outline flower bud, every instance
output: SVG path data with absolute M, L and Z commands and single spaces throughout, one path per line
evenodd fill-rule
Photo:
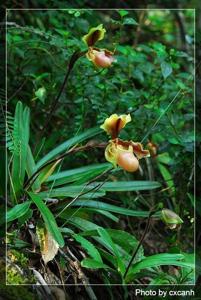
M 138 170 L 139 166 L 139 162 L 137 158 L 135 157 L 133 153 L 127 152 L 121 152 L 118 156 L 117 160 L 117 164 L 121 167 L 126 171 L 130 172 L 134 172 Z
M 152 157 L 156 157 L 157 155 L 157 145 L 153 143 L 150 141 L 149 141 L 147 145 L 147 147 L 149 150 L 150 154 Z
M 161 214 L 162 212 L 162 214 L 161 218 L 164 223 L 171 229 L 174 229 L 178 227 L 178 225 L 179 225 L 183 223 L 183 220 L 174 212 L 168 209 L 162 209 Z

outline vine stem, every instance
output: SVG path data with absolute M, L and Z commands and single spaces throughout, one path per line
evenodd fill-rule
M 149 215 L 148 218 L 147 222 L 146 227 L 140 240 L 137 247 L 133 253 L 133 254 L 130 261 L 129 262 L 129 263 L 123 276 L 123 278 L 124 280 L 126 276 L 133 261 L 136 256 L 139 249 L 142 244 L 149 229 L 151 218 L 154 213 L 155 215 L 155 211 L 153 210 L 151 210 Z

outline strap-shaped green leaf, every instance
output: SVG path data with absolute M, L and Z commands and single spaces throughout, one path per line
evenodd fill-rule
M 72 236 L 74 237 L 74 239 L 81 244 L 83 248 L 87 251 L 91 258 L 92 258 L 96 261 L 102 263 L 103 263 L 102 259 L 99 252 L 93 244 L 85 238 L 80 235 L 76 234 Z
M 37 169 L 47 162 L 48 161 L 56 156 L 62 152 L 64 152 L 68 150 L 71 147 L 78 143 L 82 142 L 87 139 L 92 137 L 98 134 L 102 131 L 99 127 L 95 127 L 87 130 L 84 132 L 66 141 L 55 148 L 47 154 L 37 163 L 36 167 Z
M 15 205 L 14 207 L 7 211 L 6 217 L 6 221 L 9 222 L 13 221 L 13 220 L 17 219 L 25 214 L 26 214 L 29 209 L 31 202 L 32 201 L 26 201 L 26 202 L 19 204 Z
M 42 216 L 48 231 L 50 232 L 52 236 L 59 245 L 61 247 L 63 247 L 65 243 L 62 235 L 59 229 L 55 219 L 52 213 L 43 201 L 41 197 L 38 195 L 30 192 L 29 194 L 32 200 L 38 208 Z
M 11 176 L 12 178 L 12 191 L 11 196 L 12 194 L 13 203 L 17 203 L 17 199 L 24 182 L 25 171 L 26 165 L 27 153 L 29 137 L 29 130 L 30 112 L 29 108 L 25 107 L 23 111 L 23 106 L 21 102 L 19 101 L 16 106 L 14 122 L 13 137 L 14 148 L 13 151 L 13 159 Z
M 80 186 L 69 185 L 64 187 L 58 188 L 53 189 L 41 192 L 39 194 L 42 198 L 53 197 L 69 197 L 73 198 L 83 194 L 83 196 L 81 197 L 88 198 L 101 197 L 105 195 L 105 193 L 103 190 L 99 189 L 98 190 L 99 185 L 97 184 L 97 189 L 95 188 L 93 189 L 92 187 L 84 185 Z
M 77 200 L 71 205 L 74 206 L 78 206 L 85 207 L 96 208 L 102 210 L 110 211 L 112 212 L 121 214 L 129 216 L 140 217 L 148 217 L 150 213 L 151 212 L 147 211 L 133 210 L 118 206 L 114 205 L 99 201 L 87 200 Z M 160 218 L 161 214 L 160 212 L 157 213 L 152 216 L 155 217 Z
M 121 191 L 130 191 L 149 190 L 158 188 L 162 185 L 159 182 L 155 181 L 116 181 L 112 182 L 106 182 L 101 185 L 101 189 L 105 191 L 112 191 L 110 192 L 116 191 L 120 192 Z M 92 186 L 99 184 L 102 184 L 102 182 L 95 182 L 89 185 Z
M 79 183 L 81 180 L 83 183 L 95 177 L 108 169 L 112 168 L 110 163 L 103 163 L 99 164 L 95 164 L 82 167 L 59 172 L 50 176 L 45 182 L 54 181 L 54 186 L 62 185 L 66 183 L 78 181 L 79 179 Z
M 109 234 L 104 228 L 100 227 L 97 229 L 101 239 L 102 240 L 104 241 L 106 245 L 108 245 L 111 250 L 111 251 L 115 256 L 117 260 L 118 267 L 118 271 L 123 275 L 125 271 L 125 267 L 124 263 L 119 254 L 118 249 Z
M 34 172 L 36 168 L 35 167 L 35 163 L 34 159 L 30 146 L 28 146 L 27 152 L 26 167 L 26 171 L 28 175 L 28 177 L 32 177 L 31 176 Z M 33 182 L 32 186 L 32 190 L 34 191 L 38 191 L 40 188 L 40 182 L 38 178 L 35 178 L 37 179 Z
M 135 276 L 135 274 L 141 270 L 146 268 L 150 268 L 159 266 L 164 265 L 171 265 L 185 267 L 191 268 L 195 268 L 194 264 L 185 260 L 185 256 L 182 254 L 162 253 L 154 255 L 152 255 L 145 258 L 139 262 L 133 265 L 130 269 L 126 277 L 126 282 L 129 282 L 133 280 Z
M 94 269 L 98 269 L 102 268 L 105 269 L 109 269 L 113 270 L 110 267 L 105 264 L 95 260 L 93 259 L 87 258 L 83 260 L 82 259 L 81 265 L 82 267 Z

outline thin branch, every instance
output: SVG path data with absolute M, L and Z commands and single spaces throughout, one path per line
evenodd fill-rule
M 155 87 L 151 93 L 150 92 L 150 97 L 151 97 L 153 98 L 158 91 L 159 90 L 161 89 L 163 82 L 164 84 L 164 80 L 163 78 L 159 80 L 159 83 L 156 88 Z M 135 108 L 131 110 L 127 110 L 126 114 L 127 112 L 127 114 L 130 113 L 130 114 L 133 113 L 139 109 L 139 107 Z M 147 99 L 144 99 L 144 101 L 141 101 L 140 105 L 142 106 L 146 104 L 147 103 Z
M 8 101 L 8 102 L 18 94 L 22 89 L 26 83 L 27 82 L 27 78 L 26 78 L 15 92 L 9 97 L 7 101 Z
M 52 118 L 53 114 L 56 110 L 59 102 L 59 100 L 65 88 L 70 74 L 75 64 L 79 58 L 85 55 L 87 51 L 77 51 L 73 53 L 70 59 L 69 63 L 67 67 L 67 71 L 60 89 L 58 94 L 54 100 L 51 105 L 51 108 L 49 114 L 45 123 L 40 133 L 40 136 L 42 136 L 45 131 L 46 128 L 48 124 Z
M 146 227 L 142 236 L 137 247 L 134 252 L 129 263 L 123 276 L 124 280 L 126 276 L 133 261 L 136 256 L 139 249 L 142 244 L 142 242 L 143 242 L 146 235 L 149 229 L 151 218 L 152 215 L 155 214 L 155 211 L 152 210 L 149 215 L 147 222 Z
M 183 50 L 187 51 L 186 35 L 185 28 L 183 20 L 183 16 L 180 12 L 175 10 L 174 13 L 175 19 L 179 27 L 180 35 L 182 44 L 183 44 L 182 46 Z
M 141 141 L 142 144 L 143 142 L 148 136 L 156 126 L 164 115 L 165 115 L 168 110 L 171 106 L 176 100 L 178 96 L 179 96 L 182 91 L 182 89 L 180 89 L 169 103 L 167 106 L 157 119 L 152 126 L 145 135 L 143 139 Z
M 91 287 L 88 279 L 84 273 L 80 265 L 80 263 L 78 259 L 73 255 L 74 256 L 73 260 L 66 255 L 69 251 L 70 254 L 69 249 L 65 254 L 60 248 L 59 250 L 60 254 L 69 262 L 70 266 L 74 273 L 76 272 L 78 276 L 78 277 L 81 281 L 85 288 L 90 300 L 97 300 L 97 298 L 95 294 L 94 293 L 93 289 Z M 72 257 L 72 254 L 71 255 Z
M 145 10 L 142 10 L 140 13 L 139 17 L 139 21 L 138 24 L 139 24 L 135 33 L 135 38 L 133 46 L 135 48 L 137 46 L 139 37 L 140 37 L 141 32 L 144 19 L 145 15 Z

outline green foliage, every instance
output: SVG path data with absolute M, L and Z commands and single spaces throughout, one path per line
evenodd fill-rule
M 29 147 L 31 146 L 28 146 L 27 153 L 26 166 L 26 170 L 28 177 L 32 177 L 31 176 L 34 172 L 36 169 L 36 167 L 34 159 L 31 148 Z M 40 188 L 40 182 L 38 178 L 35 178 L 37 179 L 33 182 L 32 187 L 33 191 L 38 191 Z
M 148 190 L 155 189 L 160 187 L 160 184 L 161 183 L 148 181 L 149 182 L 143 181 L 128 181 L 126 182 L 122 181 L 118 182 L 105 182 L 107 183 L 99 182 L 94 182 L 92 186 L 99 184 L 103 185 L 102 186 L 101 189 L 105 191 L 115 192 L 116 190 L 117 192 L 124 191 L 133 191 L 144 190 Z
M 172 283 L 194 283 L 193 243 L 194 193 L 193 183 L 194 119 L 193 86 L 193 11 L 189 10 L 180 12 L 185 23 L 185 40 L 180 36 L 181 32 L 174 12 L 170 10 L 152 10 L 140 11 L 121 9 L 102 11 L 68 9 L 64 10 L 25 11 L 8 11 L 8 33 L 7 37 L 8 57 L 8 92 L 10 97 L 6 125 L 0 126 L 5 132 L 8 151 L 8 162 L 9 188 L 7 217 L 8 227 L 8 248 L 26 250 L 29 264 L 32 258 L 31 251 L 33 246 L 39 252 L 34 229 L 41 220 L 41 215 L 45 227 L 61 248 L 56 257 L 48 265 L 59 281 L 61 276 L 65 284 L 83 283 L 81 278 L 85 272 L 89 282 L 113 284 L 133 283 L 161 284 Z M 145 149 L 149 148 L 151 156 L 145 159 L 140 159 L 140 169 L 133 174 L 114 167 L 105 161 L 104 152 L 108 138 L 100 127 L 106 118 L 114 113 L 121 114 L 131 114 L 132 121 L 121 132 L 120 139 L 142 143 Z M 113 51 L 115 60 L 109 68 L 99 69 L 84 55 L 88 48 L 81 38 L 93 28 L 98 28 L 101 23 L 106 30 L 104 37 L 98 40 L 98 48 Z M 184 223 L 180 227 L 171 232 L 161 221 L 161 211 L 164 207 L 179 214 Z M 155 210 L 151 219 L 150 231 L 139 246 L 151 210 Z M 53 105 L 58 96 L 66 74 L 67 80 L 56 106 Z M 130 266 L 126 278 L 124 275 L 136 249 L 138 249 Z M 43 269 L 39 258 L 35 268 Z M 13 273 L 11 269 L 9 282 L 13 283 Z M 150 144 L 155 147 L 156 152 L 150 150 Z M 19 277 L 16 273 L 16 280 L 23 283 Z M 70 73 L 66 73 L 70 63 Z M 83 269 L 75 269 L 76 264 Z M 61 273 L 57 274 L 59 268 Z
M 172 72 L 172 68 L 170 64 L 164 61 L 161 63 L 161 68 L 162 74 L 165 80 Z
M 126 280 L 127 282 L 132 281 L 133 278 L 137 272 L 144 268 L 150 268 L 163 265 L 174 265 L 178 266 L 187 267 L 191 269 L 193 269 L 195 268 L 194 263 L 186 261 L 185 260 L 185 256 L 181 254 L 177 254 L 161 253 L 162 254 L 158 254 L 150 256 L 145 258 L 141 261 L 131 268 L 127 276 Z
M 78 235 L 73 235 L 74 239 L 81 244 L 84 249 L 88 252 L 89 256 L 94 259 L 94 261 L 98 262 L 99 263 L 103 263 L 102 260 L 102 259 L 98 251 L 93 244 L 88 241 L 88 240 L 81 236 L 77 234 Z
M 48 208 L 43 202 L 42 197 L 41 199 L 38 195 L 31 193 L 29 193 L 30 196 L 33 202 L 35 203 L 39 210 L 43 218 L 48 231 L 50 232 L 52 236 L 59 245 L 61 247 L 63 247 L 65 242 L 59 229 L 57 225 L 54 217 L 51 212 Z
M 28 259 L 24 254 L 19 252 L 20 251 L 13 250 L 11 252 L 10 250 L 9 256 L 11 256 L 12 260 L 12 261 L 16 261 L 18 262 L 20 266 L 25 267 L 27 265 L 28 261 Z
M 43 104 L 46 98 L 46 89 L 43 87 L 39 88 L 35 93 L 36 96 Z
M 76 182 L 83 183 L 99 175 L 103 172 L 110 169 L 111 168 L 111 164 L 107 163 L 104 163 L 100 164 L 90 165 L 78 168 L 55 173 L 46 180 L 47 182 L 54 181 L 54 186 L 58 186 L 64 184 L 72 182 Z
M 16 285 L 27 284 L 29 282 L 29 278 L 24 278 L 24 277 L 18 270 L 13 267 L 11 267 L 11 266 L 7 268 L 7 283 L 10 285 Z
M 86 207 L 84 206 L 95 208 L 121 214 L 129 216 L 144 217 L 148 217 L 149 213 L 150 212 L 144 211 L 135 210 L 131 210 L 121 207 L 120 207 L 102 202 L 101 201 L 85 200 L 78 200 L 71 205 L 73 206 L 79 206 Z M 155 216 L 158 217 L 161 215 L 157 213 L 156 212 Z
M 26 202 L 19 204 L 16 205 L 7 212 L 6 221 L 9 222 L 13 221 L 14 220 L 19 218 L 25 214 L 26 214 L 29 209 L 30 205 L 30 201 L 26 201 Z
M 10 250 L 7 254 L 8 258 L 7 269 L 7 284 L 12 285 L 16 285 L 32 283 L 34 284 L 35 282 L 35 278 L 31 275 L 29 270 L 27 268 L 28 259 L 24 254 L 19 252 L 19 251 L 12 249 L 14 250 Z M 26 269 L 27 276 L 25 277 L 21 268 Z
M 100 133 L 101 131 L 102 130 L 98 127 L 96 127 L 91 129 L 90 129 L 81 134 L 77 135 L 78 136 L 73 137 L 65 142 L 58 146 L 47 154 L 37 163 L 36 168 L 38 168 L 48 161 L 49 160 L 53 158 L 57 155 L 64 151 L 68 150 L 71 147 L 78 143 L 80 143 Z
M 86 268 L 96 269 L 105 268 L 103 269 L 108 269 L 109 267 L 105 264 L 104 264 L 101 262 L 95 260 L 93 259 L 87 258 L 83 260 L 82 259 L 81 265 Z
M 22 188 L 24 180 L 25 174 L 26 163 L 27 155 L 27 151 L 29 139 L 29 118 L 30 110 L 26 107 L 24 110 L 21 102 L 18 102 L 15 111 L 14 126 L 12 134 L 13 142 L 13 146 L 12 153 L 13 151 L 12 176 L 12 194 L 13 202 L 16 203 L 18 202 L 18 197 Z

